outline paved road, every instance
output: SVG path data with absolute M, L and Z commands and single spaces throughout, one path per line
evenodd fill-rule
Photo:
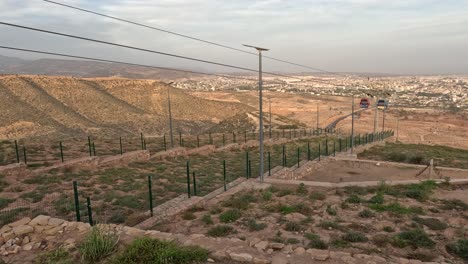
M 349 114 L 341 117 L 340 117 L 331 123 L 326 127 L 327 130 L 331 130 L 335 129 L 336 125 L 341 121 L 352 115 L 352 113 Z M 363 111 L 369 110 L 371 108 L 363 108 L 365 109 L 360 109 L 354 112 L 355 115 Z

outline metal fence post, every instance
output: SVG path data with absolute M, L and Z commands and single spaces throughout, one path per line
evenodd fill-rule
M 167 146 L 166 137 L 164 133 L 163 138 L 164 151 L 167 151 Z
M 87 202 L 88 218 L 90 226 L 93 226 L 94 224 L 92 216 L 92 210 L 90 197 L 87 197 Z
M 92 143 L 93 153 L 93 155 L 96 156 L 96 150 L 94 140 Z
M 79 222 L 81 221 L 80 210 L 79 200 L 78 195 L 78 188 L 77 181 L 73 181 L 73 185 L 74 199 L 75 209 L 76 217 L 76 221 Z
M 247 133 L 248 132 L 244 131 L 244 143 L 248 142 L 247 141 Z
M 235 132 L 232 132 L 232 137 L 233 135 L 232 139 L 233 143 L 236 143 L 236 136 Z
M 63 163 L 64 162 L 64 158 L 63 151 L 62 141 L 60 141 L 59 144 L 60 150 L 61 162 Z
M 310 143 L 308 140 L 307 145 L 307 153 L 308 161 L 312 160 L 311 159 L 311 152 L 310 147 Z
M 297 151 L 297 163 L 299 169 L 300 166 L 300 149 L 298 146 Z
M 251 160 L 248 161 L 249 173 L 248 178 L 251 178 L 252 174 Z
M 189 161 L 186 162 L 186 167 L 187 183 L 187 190 L 188 198 L 191 198 L 191 194 L 190 179 L 190 174 Z
M 226 175 L 226 162 L 227 161 L 223 160 L 223 175 L 224 187 L 224 191 L 227 191 L 226 180 L 227 182 Z
M 271 155 L 269 151 L 268 154 L 268 176 L 271 176 Z
M 148 176 L 148 188 L 149 200 L 150 214 L 152 218 L 153 216 L 153 201 L 152 184 L 152 177 L 150 176 Z
M 198 196 L 197 190 L 196 177 L 196 173 L 194 172 L 192 173 L 193 179 L 193 184 L 194 196 Z
M 326 153 L 325 151 L 327 157 L 328 155 L 329 157 L 329 150 L 328 141 L 328 137 L 325 141 L 325 149 Z
M 90 136 L 88 136 L 88 140 L 89 154 L 90 158 L 92 155 L 92 149 L 91 140 Z
M 23 154 L 24 158 L 24 162 L 27 166 L 27 158 L 26 149 L 24 145 L 23 147 Z
M 336 157 L 336 143 L 334 139 L 333 144 L 333 156 Z
M 321 142 L 318 142 L 318 161 L 322 160 L 321 159 Z
M 249 178 L 250 173 L 249 172 L 249 153 L 247 150 L 246 155 L 246 178 Z
M 200 146 L 200 142 L 199 135 L 197 135 L 197 148 L 201 147 Z
M 283 145 L 282 148 L 282 164 L 284 168 L 286 165 L 286 158 L 285 149 L 285 145 Z
M 342 140 L 343 139 L 339 138 L 339 152 L 343 151 L 342 150 Z
M 222 137 L 222 141 L 224 147 L 225 145 L 225 135 L 223 132 Z
M 15 150 L 17 163 L 20 163 L 19 151 L 18 146 L 17 140 L 13 141 L 15 142 Z
M 122 141 L 122 137 L 119 137 L 120 152 L 121 155 L 123 155 L 123 148 Z
M 209 136 L 209 144 L 212 145 L 213 145 L 213 141 L 212 136 L 210 131 Z

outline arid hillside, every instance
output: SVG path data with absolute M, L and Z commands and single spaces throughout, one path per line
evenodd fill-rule
M 115 78 L 99 78 L 88 79 L 68 77 L 31 76 L 30 75 L 0 76 L 0 96 L 2 100 L 0 107 L 0 138 L 20 138 L 37 136 L 60 135 L 102 134 L 111 135 L 134 134 L 142 132 L 148 135 L 161 134 L 168 130 L 167 92 L 171 92 L 172 110 L 175 130 L 185 132 L 198 133 L 208 129 L 223 120 L 253 109 L 240 103 L 220 102 L 192 96 L 161 82 L 150 80 L 135 80 Z

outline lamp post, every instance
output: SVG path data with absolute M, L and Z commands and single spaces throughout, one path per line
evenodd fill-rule
M 174 148 L 173 129 L 172 122 L 172 117 L 171 106 L 170 91 L 168 86 L 167 92 L 168 110 L 169 116 L 169 120 L 170 136 L 171 148 Z M 168 83 L 168 85 L 174 84 L 173 83 L 173 82 Z
M 260 167 L 259 169 L 260 179 L 263 183 L 264 165 L 264 158 L 263 131 L 263 120 L 262 99 L 262 51 L 268 51 L 268 49 L 263 48 L 244 44 L 245 47 L 253 48 L 257 50 L 259 55 L 259 131 L 260 129 L 259 134 L 260 156 Z
M 271 98 L 269 98 L 269 124 L 270 122 L 269 126 L 270 124 L 269 129 L 269 137 L 271 140 L 272 136 L 272 120 L 271 105 Z

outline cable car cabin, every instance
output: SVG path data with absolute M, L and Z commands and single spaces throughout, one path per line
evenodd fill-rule
M 377 108 L 381 110 L 386 110 L 388 107 L 388 101 L 383 99 L 379 99 L 377 103 Z
M 368 108 L 370 107 L 370 103 L 369 99 L 365 98 L 362 98 L 359 105 L 360 105 L 360 108 Z

